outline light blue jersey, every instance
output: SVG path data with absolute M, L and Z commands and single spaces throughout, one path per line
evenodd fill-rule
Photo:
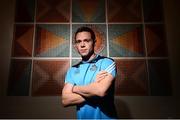
M 97 55 L 94 59 L 88 62 L 81 61 L 80 63 L 70 68 L 66 74 L 65 83 L 68 83 L 83 86 L 83 85 L 87 85 L 95 81 L 96 76 L 99 71 L 105 70 L 110 73 L 114 78 L 116 75 L 116 68 L 115 63 L 112 59 L 105 57 L 104 57 Z M 95 96 L 90 98 L 86 98 L 86 100 L 84 103 L 77 105 L 77 118 L 80 119 L 112 119 L 117 118 L 114 104 L 114 81 L 113 83 L 109 89 L 107 95 L 103 97 L 101 97 Z

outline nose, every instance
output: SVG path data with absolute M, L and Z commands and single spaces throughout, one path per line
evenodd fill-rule
M 83 41 L 80 43 L 80 47 L 85 47 L 85 43 Z

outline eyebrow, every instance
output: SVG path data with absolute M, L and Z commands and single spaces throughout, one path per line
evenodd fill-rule
M 80 41 L 89 40 L 93 40 L 91 38 L 89 39 L 84 39 L 82 40 L 78 39 L 75 41 Z

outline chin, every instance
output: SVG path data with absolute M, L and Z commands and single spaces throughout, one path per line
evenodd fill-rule
M 85 53 L 81 53 L 79 54 L 83 57 L 86 57 L 90 54 L 83 52 Z
M 86 54 L 81 54 L 82 58 L 83 57 L 89 56 Z

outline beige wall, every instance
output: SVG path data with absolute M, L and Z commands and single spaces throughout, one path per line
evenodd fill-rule
M 0 52 L 1 58 L 0 73 L 0 118 L 75 118 L 75 107 L 63 108 L 60 103 L 60 97 L 19 97 L 5 96 L 6 91 L 7 87 L 7 83 L 10 59 L 11 48 L 11 44 L 13 37 L 13 30 L 14 8 L 14 0 L 5 0 L 0 2 L 0 13 L 1 17 L 0 22 Z M 180 89 L 179 84 L 180 77 L 179 73 L 179 57 L 179 38 L 180 32 L 179 27 L 180 18 L 179 20 L 180 15 L 179 14 L 180 10 L 179 5 L 179 0 L 164 0 L 165 21 L 166 25 L 167 37 L 169 50 L 171 69 L 171 74 L 173 86 L 173 96 L 166 97 L 162 97 L 158 96 L 159 97 L 147 96 L 146 97 L 140 96 L 124 96 L 116 97 L 116 101 L 115 101 L 118 112 L 118 115 L 123 117 L 140 118 L 180 118 L 180 114 L 179 93 Z

